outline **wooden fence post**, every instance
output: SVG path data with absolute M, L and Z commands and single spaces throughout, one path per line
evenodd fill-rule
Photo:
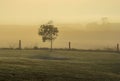
M 71 42 L 69 42 L 69 49 L 71 49 Z
M 21 50 L 21 40 L 19 40 L 19 50 Z
M 117 52 L 119 52 L 119 44 L 117 42 Z

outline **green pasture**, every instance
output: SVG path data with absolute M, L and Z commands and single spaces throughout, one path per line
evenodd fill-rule
M 120 81 L 120 55 L 119 53 L 109 52 L 96 52 L 82 51 L 56 50 L 52 51 L 52 52 L 48 50 L 0 50 L 0 81 Z

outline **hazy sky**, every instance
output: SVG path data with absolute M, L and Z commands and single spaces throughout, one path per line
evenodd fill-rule
M 102 17 L 109 17 L 111 19 L 115 20 L 119 20 L 120 18 L 120 0 L 0 0 L 0 24 L 38 24 L 42 22 L 46 22 L 47 21 L 52 20 L 56 22 L 75 22 L 86 21 L 100 19 Z

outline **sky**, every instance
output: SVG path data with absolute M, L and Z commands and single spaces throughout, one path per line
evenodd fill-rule
M 103 17 L 108 17 L 113 20 L 116 21 L 120 21 L 120 4 L 120 0 L 0 0 L 0 24 L 34 24 L 32 25 L 37 24 L 49 21 L 49 20 L 53 20 L 55 22 L 75 22 L 88 21 L 95 20 L 99 19 Z
M 112 28 L 113 31 L 105 31 L 103 32 L 104 29 L 108 30 L 111 28 L 109 27 L 105 27 L 100 28 L 96 27 L 89 27 L 86 32 L 84 30 L 85 28 L 81 22 L 95 22 L 91 24 L 93 26 L 95 26 L 97 21 L 101 20 L 101 18 L 107 17 L 109 21 L 120 22 L 120 0 L 0 0 L 0 47 L 17 47 L 18 45 L 18 40 L 22 40 L 23 47 L 32 47 L 36 45 L 42 47 L 48 47 L 50 46 L 49 42 L 45 43 L 43 43 L 41 38 L 38 34 L 38 29 L 40 25 L 52 20 L 54 24 L 58 27 L 59 31 L 60 31 L 58 37 L 54 42 L 54 47 L 63 48 L 67 48 L 68 46 L 68 42 L 71 41 L 73 49 L 74 48 L 98 48 L 106 46 L 112 46 L 114 47 L 119 41 L 120 40 L 119 35 L 120 29 L 115 31 L 113 29 L 115 28 L 114 24 L 110 26 L 114 26 Z M 95 31 L 97 30 L 95 29 L 102 30 L 102 32 Z M 118 28 L 120 24 L 115 27 Z

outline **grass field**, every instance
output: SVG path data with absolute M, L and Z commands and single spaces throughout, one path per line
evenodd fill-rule
M 51 52 L 48 50 L 6 50 L 0 50 L 0 81 L 120 81 L 120 55 L 119 53 L 101 52 L 95 52 L 69 51 L 64 51 L 56 50 L 52 52 Z

